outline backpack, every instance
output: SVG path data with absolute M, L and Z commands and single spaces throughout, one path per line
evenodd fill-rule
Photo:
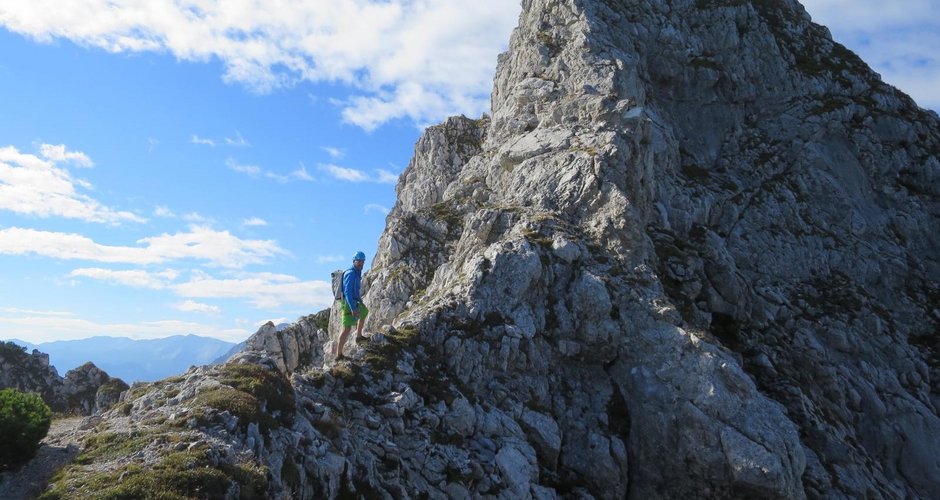
M 332 287 L 334 294 L 334 300 L 343 300 L 344 296 L 343 289 L 343 279 L 345 272 L 344 270 L 336 270 L 331 273 L 332 283 Z

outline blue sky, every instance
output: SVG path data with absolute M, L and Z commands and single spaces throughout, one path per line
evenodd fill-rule
M 20 338 L 34 343 L 106 335 L 152 338 L 190 332 L 240 342 L 265 321 L 290 321 L 330 305 L 329 271 L 346 266 L 357 249 L 373 258 L 388 210 L 395 203 L 394 182 L 407 165 L 422 128 L 457 113 L 477 117 L 487 109 L 497 53 L 504 50 L 520 9 L 513 0 L 423 0 L 311 0 L 304 2 L 225 1 L 142 2 L 92 1 L 36 1 L 0 3 L 0 169 L 0 338 Z M 909 93 L 924 107 L 940 108 L 940 60 L 931 48 L 940 46 L 937 1 L 912 0 L 896 7 L 870 1 L 806 1 L 808 11 L 891 82 Z

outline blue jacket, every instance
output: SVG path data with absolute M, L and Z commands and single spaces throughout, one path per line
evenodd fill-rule
M 354 266 L 346 270 L 343 275 L 343 295 L 351 311 L 355 313 L 361 300 L 360 292 L 361 282 L 361 271 L 357 270 Z

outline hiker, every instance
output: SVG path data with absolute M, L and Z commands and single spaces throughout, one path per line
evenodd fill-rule
M 357 334 L 356 339 L 357 343 L 365 339 L 362 333 L 368 310 L 362 302 L 360 293 L 361 281 L 361 275 L 365 259 L 365 255 L 362 251 L 358 251 L 353 258 L 353 265 L 343 273 L 342 284 L 342 293 L 343 297 L 341 305 L 343 330 L 340 335 L 335 348 L 336 360 L 345 359 L 343 348 L 353 325 L 357 325 Z

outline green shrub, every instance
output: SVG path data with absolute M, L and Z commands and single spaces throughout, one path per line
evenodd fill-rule
M 51 422 L 51 410 L 38 395 L 23 393 L 15 389 L 10 388 L 0 390 L 0 444 L 0 470 L 4 470 L 17 467 L 31 459 L 39 448 L 41 440 L 47 435 Z

